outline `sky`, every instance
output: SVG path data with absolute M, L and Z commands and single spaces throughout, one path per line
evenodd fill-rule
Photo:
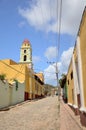
M 17 62 L 19 62 L 20 56 L 20 48 L 24 39 L 28 39 L 30 41 L 32 48 L 32 50 L 33 68 L 35 72 L 43 72 L 44 74 L 45 79 L 45 83 L 55 85 L 57 84 L 56 77 L 56 61 L 58 67 L 59 77 L 60 77 L 62 73 L 67 73 L 68 68 L 73 50 L 75 43 L 79 27 L 83 12 L 84 9 L 86 4 L 86 0 L 63 0 L 62 3 L 62 8 L 61 27 L 60 38 L 59 51 L 58 48 L 58 24 L 59 22 L 58 17 L 60 5 L 60 0 L 8 0 L 0 0 L 0 60 L 5 59 L 11 59 Z M 54 64 L 50 64 L 50 62 L 52 63 Z

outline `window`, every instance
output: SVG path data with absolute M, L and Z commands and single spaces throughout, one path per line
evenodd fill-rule
M 27 56 L 25 54 L 24 56 L 24 61 L 28 60 L 27 59 Z
M 24 50 L 24 53 L 26 53 L 26 50 Z
M 73 78 L 73 72 L 71 72 L 71 81 Z

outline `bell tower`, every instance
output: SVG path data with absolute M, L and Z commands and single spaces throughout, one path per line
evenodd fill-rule
M 25 39 L 22 44 L 20 51 L 20 63 L 27 64 L 28 64 L 29 68 L 32 68 L 32 50 L 30 42 L 26 39 Z

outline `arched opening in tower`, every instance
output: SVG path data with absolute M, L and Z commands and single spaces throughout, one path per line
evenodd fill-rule
M 27 56 L 25 54 L 24 56 L 24 61 L 28 60 L 27 59 Z

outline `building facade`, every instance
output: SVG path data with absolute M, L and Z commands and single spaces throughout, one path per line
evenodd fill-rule
M 28 67 L 32 69 L 33 65 L 32 67 L 32 48 L 30 42 L 26 39 L 25 39 L 22 44 L 20 51 L 20 63 L 24 64 L 28 64 Z
M 18 83 L 14 81 L 14 83 L 13 84 L 9 84 L 6 80 L 1 80 L 0 78 L 0 109 L 6 107 L 17 104 L 18 103 L 25 101 L 24 100 L 24 96 L 25 84 L 23 83 L 19 83 L 18 81 Z
M 36 79 L 35 76 L 35 72 L 33 71 L 32 58 L 32 50 L 30 42 L 28 40 L 24 40 L 24 42 L 22 44 L 20 51 L 20 59 L 19 63 L 17 63 L 14 61 L 10 59 L 0 60 L 0 75 L 6 75 L 6 77 L 5 77 L 9 84 L 10 82 L 11 84 L 15 81 L 22 83 L 25 82 L 24 97 L 25 100 L 32 99 L 33 99 L 40 96 L 44 94 L 43 92 L 44 84 L 44 80 L 42 79 L 43 81 L 40 80 L 40 75 L 39 73 Z M 38 89 L 38 93 L 36 93 L 36 88 Z M 36 85 L 37 84 L 39 85 Z
M 71 107 L 74 103 L 74 86 L 73 73 L 73 67 L 72 60 L 71 60 L 68 71 L 67 76 L 67 83 L 68 97 L 68 103 Z
M 67 76 L 67 81 L 68 83 L 69 75 L 70 75 L 72 70 L 73 73 L 73 80 L 69 80 L 68 87 L 68 102 L 74 109 L 76 114 L 80 114 L 80 117 L 82 125 L 86 126 L 86 77 L 85 79 L 86 75 L 86 7 L 85 7 L 82 18 L 79 29 L 75 45 L 74 50 L 72 55 L 72 59 L 70 64 L 69 69 Z
M 81 80 L 80 86 L 81 98 L 81 106 L 80 110 L 81 114 L 80 112 L 81 120 L 82 124 L 86 126 L 86 7 L 85 7 L 82 18 L 78 34 L 78 47 L 80 50 L 79 49 L 80 53 L 81 61 L 81 67 L 80 65 L 81 71 L 81 77 L 82 75 Z

